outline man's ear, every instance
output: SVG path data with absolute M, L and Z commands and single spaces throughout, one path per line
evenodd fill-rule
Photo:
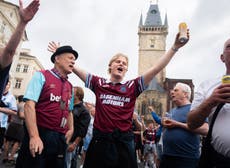
M 54 61 L 54 62 L 58 62 L 60 60 L 60 56 L 62 55 L 56 55 Z
M 223 54 L 222 55 L 221 53 L 220 58 L 222 61 L 223 62 L 225 62 L 225 58 Z

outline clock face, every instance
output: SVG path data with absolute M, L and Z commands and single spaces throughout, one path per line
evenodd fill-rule
M 151 11 L 152 14 L 156 14 L 157 12 L 158 11 L 154 9 L 152 10 Z
M 155 47 L 156 40 L 157 39 L 153 37 L 153 38 L 150 39 L 150 47 L 153 48 Z

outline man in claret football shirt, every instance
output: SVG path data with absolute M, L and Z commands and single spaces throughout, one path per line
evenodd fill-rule
M 44 70 L 34 73 L 33 77 L 28 86 L 24 96 L 25 105 L 24 108 L 26 128 L 24 137 L 16 163 L 16 168 L 49 168 L 53 167 L 58 168 L 63 168 L 65 165 L 65 156 L 67 145 L 73 133 L 73 117 L 71 112 L 72 108 L 71 104 L 72 100 L 72 85 L 68 80 L 68 76 L 72 71 L 76 60 L 79 54 L 69 46 L 62 46 L 57 49 L 55 53 L 51 56 L 51 60 L 54 64 L 54 67 L 50 70 Z
M 112 57 L 108 66 L 108 72 L 110 75 L 109 79 L 102 78 L 86 72 L 77 66 L 73 71 L 85 84 L 85 86 L 92 90 L 95 94 L 96 98 L 96 108 L 94 124 L 93 137 L 87 151 L 83 168 L 93 168 L 97 167 L 110 168 L 137 168 L 137 162 L 135 154 L 134 139 L 132 131 L 132 119 L 136 98 L 142 93 L 153 78 L 153 77 L 165 67 L 180 47 L 184 46 L 185 43 L 180 43 L 177 36 L 174 45 L 168 52 L 159 59 L 157 63 L 141 76 L 129 81 L 123 81 L 125 75 L 128 69 L 128 58 L 126 55 L 119 53 Z M 50 51 L 55 51 L 55 49 L 58 45 L 52 42 L 50 45 Z

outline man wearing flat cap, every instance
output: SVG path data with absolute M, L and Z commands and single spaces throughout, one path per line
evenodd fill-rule
M 73 117 L 71 111 L 73 107 L 72 102 L 72 86 L 67 77 L 72 71 L 76 60 L 79 54 L 70 46 L 62 46 L 57 49 L 55 53 L 51 56 L 51 60 L 54 64 L 54 68 L 50 70 L 43 70 L 35 73 L 27 88 L 24 96 L 25 106 L 24 113 L 25 111 L 26 134 L 22 144 L 16 164 L 16 168 L 29 168 L 33 167 L 40 168 L 48 168 L 52 167 L 59 168 L 63 168 L 65 163 L 64 161 L 66 149 L 73 132 Z

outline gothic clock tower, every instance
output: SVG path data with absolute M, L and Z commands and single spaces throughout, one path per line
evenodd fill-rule
M 140 75 L 155 64 L 158 59 L 165 53 L 166 43 L 166 37 L 168 33 L 168 30 L 167 15 L 165 16 L 165 20 L 163 25 L 162 23 L 159 9 L 157 4 L 150 4 L 150 6 L 144 23 L 143 25 L 142 16 L 141 14 L 138 31 L 139 39 L 139 62 L 138 71 L 139 75 Z M 158 83 L 162 86 L 165 79 L 165 69 L 163 69 L 156 77 Z
M 143 18 L 141 14 L 138 30 L 139 42 L 139 47 L 138 74 L 140 75 L 142 74 L 156 63 L 159 58 L 165 53 L 166 43 L 166 37 L 168 33 L 168 26 L 167 15 L 165 15 L 164 23 L 162 24 L 161 16 L 159 11 L 158 4 L 153 4 L 151 3 L 149 7 L 145 21 L 143 22 Z M 156 75 L 152 80 L 147 90 L 142 93 L 139 97 L 137 101 L 137 108 L 139 113 L 144 114 L 146 113 L 147 107 L 149 105 L 153 105 L 156 110 L 160 113 L 165 110 L 166 104 L 166 100 L 167 94 L 164 89 L 165 75 L 166 73 L 164 69 Z

